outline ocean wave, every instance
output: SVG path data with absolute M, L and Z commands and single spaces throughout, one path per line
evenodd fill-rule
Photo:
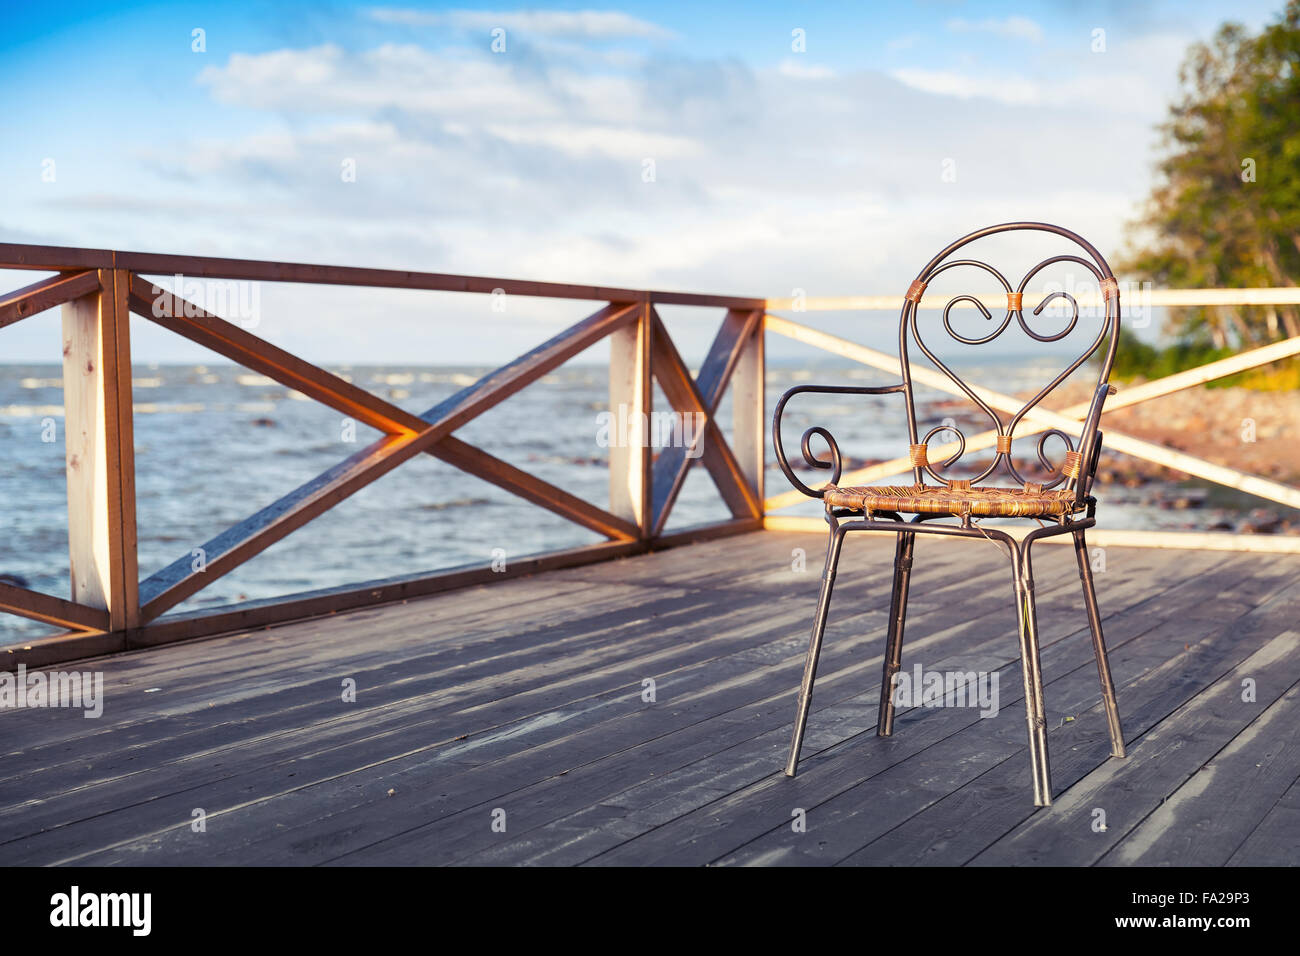
M 65 407 L 61 405 L 8 405 L 0 407 L 0 418 L 7 417 L 17 418 L 48 417 L 61 418 L 65 416 Z M 209 409 L 202 403 L 173 403 L 135 403 L 132 410 L 137 414 L 170 414 L 203 412 Z M 266 409 L 261 408 L 251 409 L 261 411 L 274 407 L 268 402 Z
M 43 416 L 63 417 L 65 408 L 61 405 L 9 405 L 0 407 L 0 417 L 14 417 L 21 418 Z
M 463 387 L 476 383 L 482 377 L 464 373 L 436 373 L 424 372 L 419 375 L 419 381 L 423 383 L 436 384 L 450 384 Z
M 135 403 L 134 412 L 138 414 L 170 414 L 202 412 L 206 410 L 206 405 L 202 403 Z
M 442 511 L 456 508 L 487 505 L 491 503 L 489 499 L 479 498 L 463 498 L 442 502 L 427 502 L 417 506 L 420 511 Z

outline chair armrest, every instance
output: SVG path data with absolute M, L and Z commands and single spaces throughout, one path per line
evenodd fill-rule
M 1102 383 L 1095 391 L 1082 431 L 1078 448 L 1082 456 L 1077 480 L 1076 501 L 1082 503 L 1089 492 L 1100 455 L 1100 420 L 1106 398 L 1118 391 L 1116 387 L 1108 383 Z
M 821 386 L 813 385 L 797 386 L 786 391 L 776 405 L 773 421 L 773 442 L 776 459 L 783 473 L 793 486 L 808 497 L 824 498 L 824 490 L 811 489 L 797 478 L 790 467 L 782 445 L 780 425 L 786 403 L 794 396 L 803 393 L 875 395 L 903 392 L 907 389 L 904 383 L 887 386 Z M 832 469 L 832 475 L 828 484 L 837 484 L 842 472 L 842 459 L 838 445 L 829 431 L 822 426 L 813 426 L 805 431 L 801 439 L 801 449 L 804 460 L 811 468 Z M 819 435 L 827 442 L 831 456 L 830 461 L 819 459 L 811 453 L 810 440 L 813 435 Z

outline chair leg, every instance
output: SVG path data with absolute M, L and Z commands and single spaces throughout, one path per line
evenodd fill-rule
M 894 576 L 881 688 L 877 732 L 877 736 L 886 737 L 892 735 L 895 709 L 894 702 L 894 679 L 900 668 L 909 584 L 915 534 L 903 533 L 897 538 Z
M 1025 690 L 1025 697 L 1035 806 L 1049 806 L 1051 802 L 1050 768 L 1046 735 L 1046 719 L 1039 652 L 1032 570 L 1027 549 L 1016 563 L 1016 587 L 1019 623 L 1019 639 Z
M 1092 571 L 1088 558 L 1084 531 L 1078 531 L 1073 535 L 1077 560 L 1092 638 L 1112 747 L 1111 752 L 1114 757 L 1125 757 L 1126 753 L 1116 694 L 1112 678 L 1104 639 L 1096 596 Z
M 817 666 L 829 608 L 844 532 L 832 525 L 818 603 L 799 695 L 798 706 L 790 752 L 785 773 L 791 777 L 795 776 L 810 707 Z

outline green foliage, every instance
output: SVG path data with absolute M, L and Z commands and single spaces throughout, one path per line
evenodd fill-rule
M 1146 343 L 1130 330 L 1122 329 L 1112 377 L 1122 381 L 1137 378 L 1154 379 L 1198 366 L 1231 355 L 1233 350 L 1225 348 L 1217 348 L 1205 341 L 1184 340 L 1163 348 Z
M 1158 347 L 1145 342 L 1129 329 L 1121 329 L 1120 342 L 1112 372 L 1112 380 L 1121 382 L 1136 379 L 1151 380 L 1201 366 L 1235 354 L 1236 348 L 1218 347 L 1203 339 L 1185 338 L 1166 347 Z M 1300 388 L 1300 363 L 1293 359 L 1262 368 L 1249 370 L 1209 382 L 1205 387 L 1216 388 L 1237 386 L 1261 390 L 1290 390 Z
M 1210 43 L 1192 46 L 1180 70 L 1181 99 L 1170 107 L 1169 119 L 1161 126 L 1165 156 L 1158 165 L 1159 179 L 1140 219 L 1131 226 L 1140 247 L 1121 264 L 1121 271 L 1164 287 L 1203 288 L 1294 286 L 1300 278 L 1300 0 L 1290 0 L 1277 20 L 1255 37 L 1236 24 L 1224 24 Z M 1300 334 L 1300 306 L 1279 306 L 1183 308 L 1171 311 L 1171 331 L 1183 341 L 1186 352 L 1247 347 Z M 1144 360 L 1178 363 L 1179 357 L 1148 358 Z

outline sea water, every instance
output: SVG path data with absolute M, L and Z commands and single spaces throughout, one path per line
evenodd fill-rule
M 238 365 L 138 365 L 133 371 L 139 576 L 145 578 L 174 562 L 204 560 L 210 540 L 376 440 L 378 431 Z M 427 454 L 408 461 L 176 607 L 191 610 L 464 565 L 506 563 L 532 553 L 596 543 L 603 537 Z M 69 587 L 61 367 L 57 365 L 0 365 L 0 573 L 39 591 L 67 597 Z M 600 507 L 608 505 L 608 381 L 605 367 L 569 365 L 554 371 L 458 430 L 456 437 Z M 908 441 L 902 396 L 805 395 L 792 400 L 786 414 L 786 451 L 795 462 L 803 429 L 818 423 L 832 430 L 850 466 L 907 455 Z M 332 366 L 330 370 L 408 411 L 421 414 L 486 373 L 488 368 L 385 365 L 364 367 Z M 887 384 L 889 375 L 856 365 L 827 361 L 768 365 L 765 434 L 775 402 L 787 388 L 800 383 Z M 704 467 L 693 464 L 667 525 L 668 532 L 730 517 Z M 971 436 L 989 426 L 979 410 L 933 391 L 918 389 L 918 415 L 924 430 L 948 418 Z M 971 379 L 1011 393 L 1036 387 L 1060 368 L 1019 361 L 967 370 Z M 1107 489 L 1106 527 L 1182 527 L 1187 518 L 1124 500 L 1124 489 Z M 55 631 L 54 627 L 0 614 L 0 645 Z M 768 450 L 767 495 L 790 489 Z M 716 416 L 725 435 L 733 433 L 730 397 L 725 398 Z M 809 501 L 787 513 L 817 516 L 820 504 Z M 1017 442 L 1016 456 L 1032 457 L 1034 440 Z M 805 482 L 821 483 L 830 473 L 802 470 Z M 672 408 L 656 388 L 654 409 Z

